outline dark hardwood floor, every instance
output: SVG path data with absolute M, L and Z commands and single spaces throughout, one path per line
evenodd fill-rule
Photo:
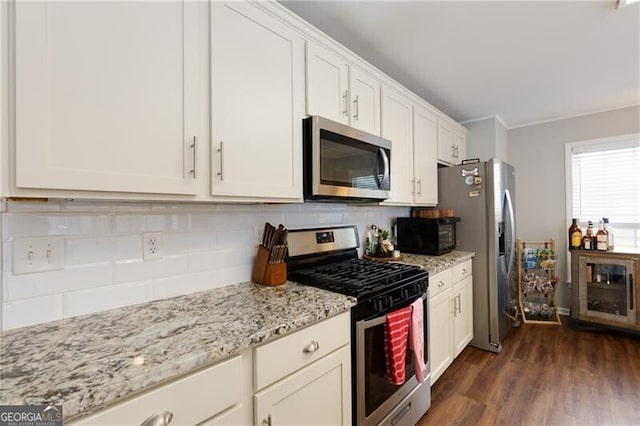
M 523 324 L 518 328 L 513 328 L 503 343 L 502 353 L 495 354 L 467 347 L 432 387 L 432 406 L 419 423 L 420 426 L 439 425 L 640 425 L 640 340 L 638 336 L 611 331 L 577 331 L 571 328 L 563 316 L 563 326 Z

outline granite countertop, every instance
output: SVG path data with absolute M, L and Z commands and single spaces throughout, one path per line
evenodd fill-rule
M 471 258 L 476 254 L 472 252 L 455 251 L 438 256 L 432 256 L 406 253 L 402 253 L 402 263 L 414 264 L 422 266 L 428 271 L 431 276 L 450 268 Z
M 299 328 L 348 310 L 357 301 L 353 298 L 287 281 L 284 285 L 273 287 L 246 283 L 112 310 L 3 332 L 0 342 L 0 405 L 46 404 L 62 404 L 64 419 L 108 405 L 157 384 L 162 383 L 214 363 L 242 350 L 291 332 Z

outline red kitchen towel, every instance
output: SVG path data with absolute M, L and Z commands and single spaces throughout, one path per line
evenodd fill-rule
M 398 385 L 405 383 L 405 365 L 408 337 L 411 315 L 411 305 L 394 311 L 386 315 L 386 321 L 384 331 L 384 337 L 386 368 L 387 378 L 390 383 Z
M 424 325 L 423 321 L 424 317 L 424 303 L 421 297 L 411 304 L 412 311 L 409 343 L 413 353 L 416 377 L 420 383 L 424 383 L 424 371 L 425 367 L 424 358 Z

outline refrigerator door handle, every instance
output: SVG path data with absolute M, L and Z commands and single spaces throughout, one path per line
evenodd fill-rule
M 505 236 L 505 244 L 509 246 L 509 252 L 510 254 L 507 260 L 507 276 L 510 276 L 511 272 L 511 268 L 515 254 L 515 241 L 513 241 L 515 234 L 515 225 L 513 204 L 511 198 L 510 191 L 506 188 L 504 194 L 507 210 L 509 217 L 510 235 L 511 241 L 508 241 Z

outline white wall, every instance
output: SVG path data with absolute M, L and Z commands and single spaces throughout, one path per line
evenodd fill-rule
M 515 166 L 518 204 L 516 214 L 518 237 L 524 240 L 538 241 L 550 238 L 555 238 L 558 255 L 557 272 L 560 279 L 557 290 L 559 306 L 568 308 L 570 304 L 570 287 L 565 284 L 567 275 L 567 231 L 570 221 L 566 216 L 565 166 L 564 151 L 566 143 L 640 132 L 640 107 L 636 106 L 513 129 L 508 130 L 508 162 Z
M 285 205 L 227 205 L 197 204 L 76 202 L 55 201 L 45 202 L 10 202 L 2 216 L 2 326 L 5 330 L 114 308 L 249 281 L 259 235 L 265 221 L 295 228 L 342 224 L 354 224 L 358 226 L 361 236 L 372 223 L 389 228 L 396 216 L 409 216 L 409 208 L 310 203 Z M 65 239 L 65 268 L 59 271 L 14 275 L 12 271 L 14 238 L 35 237 L 61 234 Z M 142 232 L 161 231 L 164 258 L 155 260 L 142 261 Z
M 486 161 L 492 158 L 497 158 L 508 162 L 508 155 L 507 144 L 508 135 L 507 130 L 501 120 L 496 117 L 486 119 L 463 123 L 469 131 L 467 135 L 467 158 L 478 158 L 482 161 Z

